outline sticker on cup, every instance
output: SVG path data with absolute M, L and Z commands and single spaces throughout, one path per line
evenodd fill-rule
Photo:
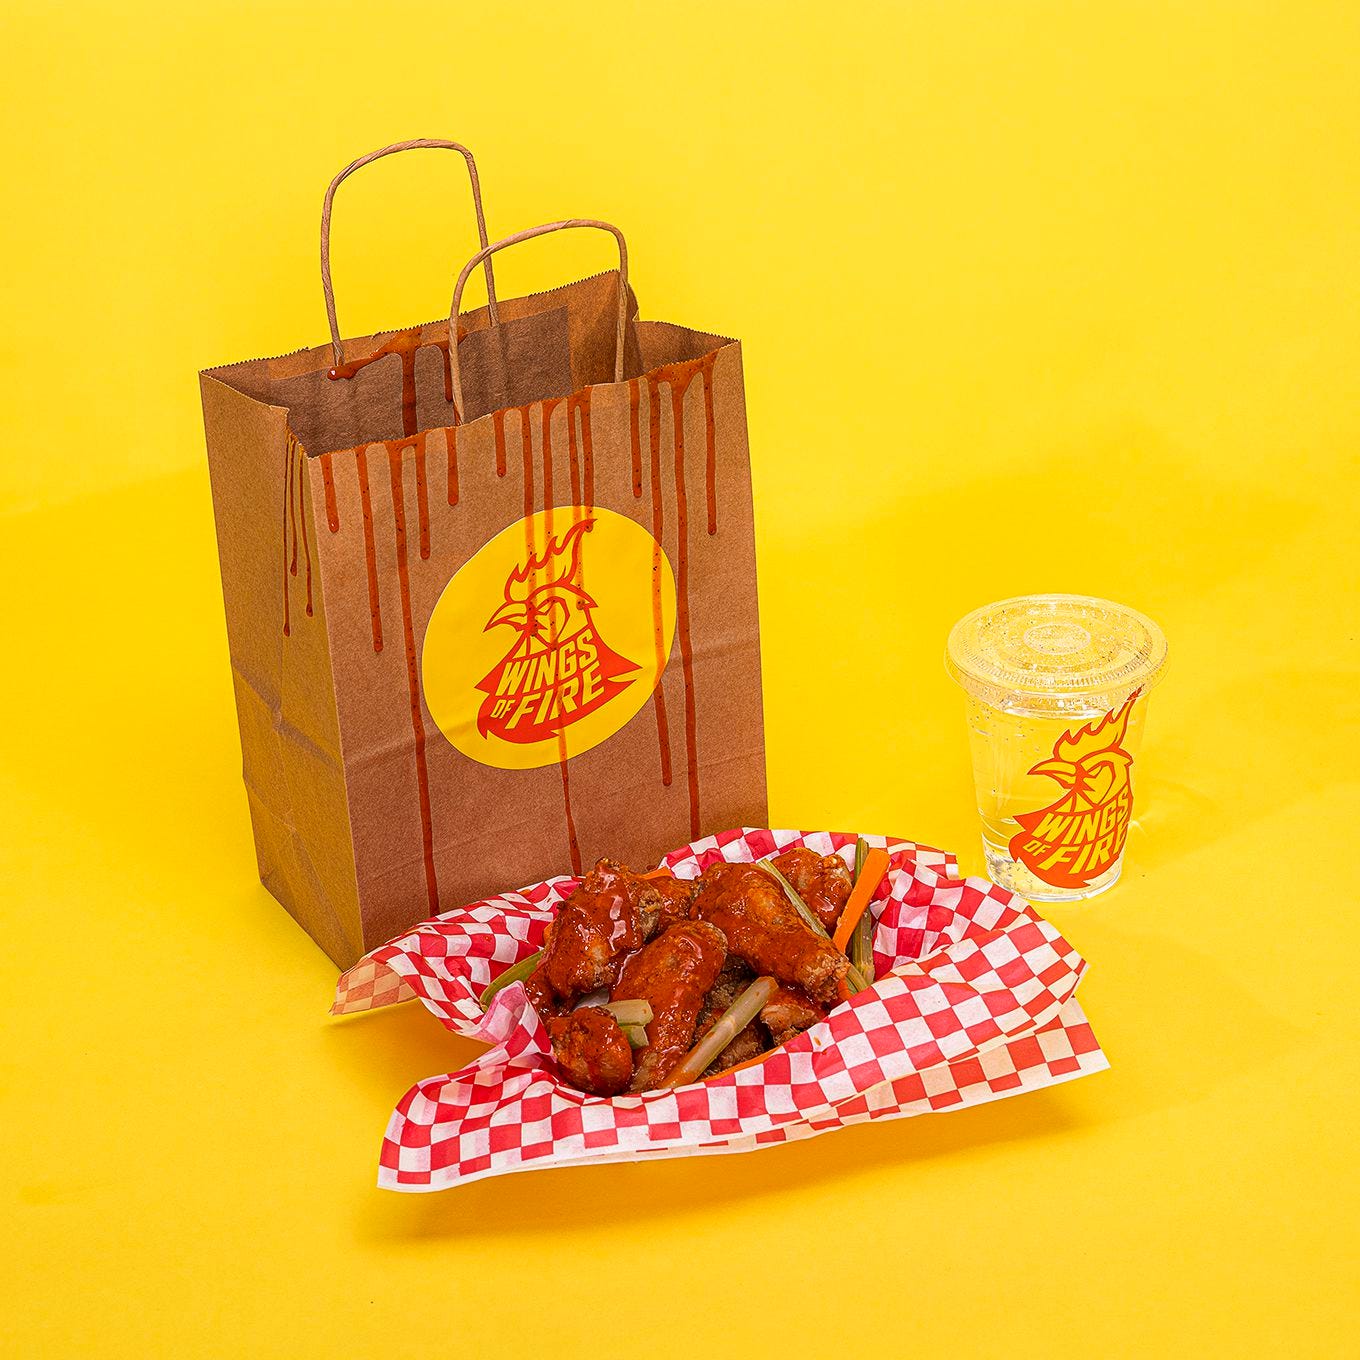
M 1134 771 L 1150 690 L 1164 673 L 1167 646 L 1158 625 L 1132 609 L 1093 597 L 1045 594 L 1002 601 L 972 612 L 956 624 L 949 637 L 946 665 L 966 694 L 972 758 L 988 873 L 996 882 L 1036 901 L 1069 901 L 1095 896 L 1118 881 L 1134 809 Z

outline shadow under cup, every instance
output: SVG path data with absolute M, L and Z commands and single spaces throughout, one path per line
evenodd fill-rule
M 1168 645 L 1159 627 L 1138 611 L 1095 597 L 1055 594 L 1019 597 L 987 605 L 963 617 L 949 633 L 946 665 L 965 692 L 974 778 L 988 872 L 996 883 L 1038 902 L 1076 901 L 1104 892 L 1118 880 L 1135 803 L 1136 767 L 1150 691 L 1164 674 Z

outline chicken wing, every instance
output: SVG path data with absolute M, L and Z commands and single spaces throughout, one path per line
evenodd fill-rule
M 825 1018 L 826 1011 L 800 989 L 781 985 L 774 995 L 761 1010 L 760 1018 L 769 1030 L 776 1045 L 782 1045 Z
M 759 973 L 771 975 L 780 982 L 801 987 L 819 1001 L 834 1005 L 838 997 L 837 984 L 849 968 L 848 960 L 827 939 L 814 933 L 795 910 L 784 891 L 770 875 L 755 865 L 719 863 L 703 873 L 692 913 L 699 919 L 716 925 L 727 938 L 728 948 Z
M 697 888 L 697 881 L 664 876 L 647 880 L 661 900 L 656 928 L 657 934 L 689 918 Z
M 563 1002 L 570 1002 L 594 990 L 613 986 L 624 957 L 640 949 L 655 931 L 665 899 L 652 881 L 645 880 L 614 861 L 601 859 L 561 907 L 549 929 L 542 962 L 529 980 L 528 989 L 542 1013 L 547 992 Z
M 545 1021 L 564 1012 L 565 1004 L 556 997 L 544 974 L 542 961 L 524 982 L 530 1002 Z
M 631 1045 L 613 1014 L 601 1007 L 582 1007 L 566 1015 L 549 1019 L 547 1026 L 555 1057 L 567 1081 L 578 1089 L 601 1096 L 614 1096 L 626 1090 L 633 1075 L 633 1059 Z
M 838 855 L 821 856 L 809 848 L 799 847 L 788 850 L 771 861 L 794 888 L 828 933 L 833 933 L 853 886 L 853 878 L 844 860 Z
M 694 1039 L 697 1044 L 755 978 L 743 960 L 730 955 L 713 987 L 706 997 L 698 1019 Z M 712 1076 L 760 1055 L 766 1047 L 764 1036 L 753 1020 L 740 1031 L 710 1065 L 703 1075 Z
M 630 1089 L 639 1092 L 657 1087 L 693 1045 L 696 1022 L 705 997 L 715 983 L 728 953 L 722 930 L 706 922 L 686 921 L 669 928 L 627 961 L 612 996 L 615 1001 L 641 999 L 652 1006 L 653 1020 L 647 1025 L 648 1045 L 639 1051 Z

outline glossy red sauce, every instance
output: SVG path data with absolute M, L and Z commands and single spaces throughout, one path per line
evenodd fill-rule
M 396 561 L 400 594 L 410 713 L 414 742 L 424 865 L 428 904 L 432 914 L 438 910 L 438 888 L 434 862 L 432 820 L 426 756 L 426 735 L 419 694 L 418 667 L 412 613 L 403 472 L 404 441 L 393 441 L 387 447 L 394 520 Z
M 414 435 L 418 428 L 415 374 L 415 356 L 422 343 L 420 327 L 396 333 L 372 354 L 333 366 L 327 373 L 331 380 L 350 380 L 370 364 L 392 355 L 399 355 L 401 363 L 401 397 L 403 434 Z
M 520 407 L 524 490 L 524 515 L 526 519 L 532 515 L 534 507 L 534 474 L 530 407 Z M 527 545 L 532 556 L 532 535 L 526 525 Z
M 360 493 L 371 622 L 372 642 L 375 653 L 383 651 L 383 634 L 377 572 L 375 544 L 366 447 L 356 448 L 356 472 Z
M 290 607 L 288 578 L 289 528 L 288 509 L 291 497 L 293 450 L 293 442 L 290 434 L 285 440 L 284 481 L 281 517 L 283 571 L 282 571 L 283 636 L 290 636 Z
M 577 442 L 577 415 L 580 426 L 579 444 L 581 465 L 581 488 L 584 505 L 587 511 L 593 509 L 595 503 L 593 437 L 591 410 L 591 389 L 587 388 L 568 398 L 569 426 L 573 448 Z M 573 499 L 578 502 L 582 497 L 577 495 L 573 482 Z
M 659 391 L 656 378 L 648 375 L 648 407 L 653 549 L 652 586 L 654 657 L 657 679 L 653 694 L 654 710 L 656 719 L 662 784 L 668 788 L 672 781 L 671 750 L 663 678 L 667 658 L 662 617 L 662 538 L 664 530 L 663 495 L 661 484 Z
M 328 528 L 331 533 L 337 533 L 340 527 L 334 479 L 333 454 L 328 452 L 320 456 Z
M 690 808 L 691 839 L 697 839 L 700 833 L 700 815 L 697 752 L 697 724 L 688 590 L 689 586 L 688 507 L 685 466 L 684 396 L 695 370 L 684 371 L 683 366 L 676 366 L 669 371 L 663 370 L 662 379 L 670 383 L 673 426 L 674 470 L 677 534 L 677 637 L 682 666 L 688 795 Z
M 308 617 L 313 617 L 312 578 L 312 563 L 308 527 L 307 505 L 304 498 L 305 484 L 306 453 L 292 435 L 297 467 L 298 487 L 297 494 L 300 507 L 301 535 L 304 552 L 306 596 L 305 601 L 305 612 Z
M 702 362 L 703 393 L 705 413 L 707 532 L 711 536 L 717 533 L 717 503 L 716 448 L 713 388 L 713 371 L 716 355 L 708 355 Z
M 288 517 L 291 527 L 291 537 L 292 541 L 291 558 L 288 569 L 290 574 L 296 578 L 298 566 L 298 534 L 296 501 L 294 489 L 294 471 L 297 460 L 296 454 L 297 450 L 296 442 L 290 432 L 286 436 L 285 478 L 287 483 Z M 287 541 L 287 525 L 285 531 L 285 544 Z
M 493 417 L 493 423 L 495 443 L 495 459 L 496 473 L 498 477 L 505 477 L 507 470 L 504 422 L 505 424 L 505 410 L 497 410 Z
M 643 495 L 641 445 L 639 412 L 640 400 L 640 384 L 637 378 L 629 380 L 630 437 L 633 496 L 639 500 Z
M 415 451 L 419 552 L 422 560 L 427 560 L 430 555 L 430 524 L 428 500 L 428 489 L 426 469 L 426 437 L 423 433 L 416 436 Z

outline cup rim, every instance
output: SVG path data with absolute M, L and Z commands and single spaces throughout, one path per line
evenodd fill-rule
M 958 619 L 948 634 L 944 658 L 946 672 L 968 694 L 993 707 L 1022 716 L 1088 716 L 1118 708 L 1136 690 L 1146 697 L 1164 678 L 1168 662 L 1168 645 L 1164 632 L 1150 617 L 1127 605 L 1096 596 L 1054 592 L 1013 596 L 977 607 Z M 999 665 L 990 673 L 962 658 L 965 631 L 981 617 L 1019 607 L 1075 605 L 1093 609 L 1142 628 L 1147 640 L 1142 658 L 1133 657 L 1115 677 L 1062 683 L 1058 678 L 1047 684 L 1025 683 L 1019 672 L 1004 673 Z

